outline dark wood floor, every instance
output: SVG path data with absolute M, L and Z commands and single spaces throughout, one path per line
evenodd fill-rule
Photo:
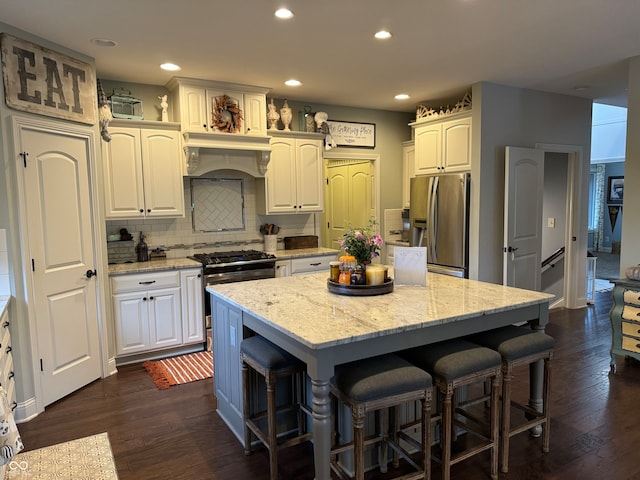
M 268 479 L 268 458 L 263 450 L 245 458 L 239 443 L 216 414 L 211 380 L 197 382 L 161 391 L 156 389 L 141 365 L 122 367 L 117 375 L 95 382 L 51 406 L 32 421 L 18 425 L 25 445 L 29 450 L 101 432 L 108 432 L 120 480 L 205 479 L 228 480 L 249 479 Z M 625 479 L 640 479 L 640 456 L 637 452 L 640 439 L 640 366 L 619 359 L 617 374 L 609 375 L 610 328 L 608 314 L 611 304 L 610 293 L 596 294 L 595 305 L 579 310 L 556 309 L 552 312 L 547 332 L 557 339 L 552 384 L 552 430 L 551 453 L 542 454 L 539 441 L 522 434 L 513 438 L 509 473 L 500 475 L 500 479 L 578 479 L 582 480 Z M 282 479 L 313 479 L 312 449 L 306 444 L 282 453 L 279 464 Z M 488 455 L 480 455 L 452 467 L 453 480 L 488 479 Z M 526 392 L 526 383 L 515 381 L 516 391 Z M 388 478 L 372 472 L 366 478 Z M 436 467 L 433 477 L 440 478 Z

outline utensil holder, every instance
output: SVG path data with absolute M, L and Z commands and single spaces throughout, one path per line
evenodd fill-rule
M 264 247 L 266 252 L 271 253 L 275 252 L 277 249 L 277 235 L 264 235 Z

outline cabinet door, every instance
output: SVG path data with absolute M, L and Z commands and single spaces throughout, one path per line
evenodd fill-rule
M 116 355 L 125 355 L 148 350 L 150 346 L 150 342 L 148 320 L 148 303 L 147 292 L 137 292 L 118 294 L 113 296 L 116 345 Z
M 150 290 L 148 293 L 148 302 L 150 341 L 151 348 L 163 348 L 182 344 L 182 336 L 180 302 L 180 288 Z
M 184 217 L 184 190 L 182 176 L 182 167 L 180 155 L 180 140 L 178 131 L 142 129 L 141 133 L 142 153 L 142 160 L 144 180 L 145 213 L 149 217 Z
M 266 191 L 267 213 L 289 213 L 297 211 L 296 194 L 296 163 L 295 140 L 286 138 L 273 138 L 271 142 L 271 157 L 266 175 Z
M 410 204 L 410 179 L 415 176 L 415 147 L 413 143 L 403 146 L 403 171 L 402 202 L 403 208 L 409 208 Z
M 192 86 L 180 86 L 180 98 L 181 106 L 179 115 L 180 117 L 181 128 L 183 131 L 198 132 L 204 132 L 209 131 L 210 121 L 208 113 L 205 88 Z
M 244 94 L 244 130 L 247 135 L 267 135 L 266 108 L 266 96 L 263 94 Z
M 441 167 L 441 143 L 442 129 L 440 123 L 417 126 L 415 132 L 415 175 L 420 175 L 438 173 Z
M 291 275 L 291 261 L 289 260 L 283 260 L 281 261 L 276 261 L 275 267 L 276 271 L 276 277 L 287 277 Z
M 330 262 L 336 259 L 334 256 L 329 255 L 327 256 L 306 257 L 300 258 L 295 258 L 291 260 L 291 275 L 297 275 L 326 271 L 328 276 L 330 268 Z
M 109 131 L 111 136 L 111 142 L 102 142 L 102 153 L 105 199 L 105 218 L 125 218 L 140 217 L 144 215 L 144 203 L 143 176 L 141 158 L 140 135 L 139 129 L 135 129 L 116 127 L 111 127 Z
M 297 193 L 296 197 L 297 205 L 297 211 L 312 212 L 321 212 L 324 208 L 324 201 L 323 197 L 324 187 L 323 183 L 322 144 L 322 140 L 308 140 L 298 139 L 296 142 L 296 153 L 297 157 L 296 162 Z
M 193 343 L 204 342 L 204 329 L 203 294 L 202 276 L 200 268 L 195 270 L 183 270 L 181 273 L 181 289 L 182 311 L 182 336 L 184 344 Z
M 443 167 L 446 172 L 451 172 L 468 171 L 470 168 L 471 152 L 471 136 L 472 132 L 471 117 L 444 122 L 442 126 L 443 144 Z

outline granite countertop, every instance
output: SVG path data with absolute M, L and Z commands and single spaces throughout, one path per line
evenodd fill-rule
M 318 348 L 349 343 L 357 339 L 363 339 L 422 328 L 430 323 L 438 324 L 550 302 L 554 295 L 432 273 L 427 273 L 427 287 L 403 286 L 396 285 L 391 293 L 375 296 L 356 297 L 333 294 L 328 291 L 326 271 L 318 274 L 251 281 L 250 286 L 246 283 L 234 283 L 208 286 L 206 290 L 233 304 L 283 333 L 296 339 L 311 348 Z
M 2 315 L 5 311 L 8 305 L 9 301 L 11 297 L 10 296 L 0 295 L 0 315 Z
M 330 256 L 332 255 L 337 256 L 340 252 L 339 250 L 320 247 L 316 248 L 293 249 L 289 250 L 278 250 L 273 252 L 278 260 L 283 260 L 302 257 L 321 256 Z
M 185 257 L 180 258 L 170 259 L 155 259 L 145 262 L 139 262 L 119 264 L 108 265 L 109 276 L 137 273 L 147 273 L 166 270 L 173 270 L 193 268 L 201 268 L 202 264 L 201 263 Z

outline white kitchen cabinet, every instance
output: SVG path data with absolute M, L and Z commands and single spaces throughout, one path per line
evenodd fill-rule
M 0 385 L 6 392 L 9 407 L 13 410 L 17 407 L 15 385 L 15 372 L 13 362 L 11 337 L 9 328 L 10 324 L 8 309 L 6 309 L 0 318 Z
M 126 127 L 113 126 L 109 128 L 111 142 L 102 142 L 106 218 L 175 217 L 184 216 L 184 197 L 179 132 L 174 129 Z
M 295 258 L 291 259 L 291 275 L 299 275 L 311 273 L 321 272 L 325 271 L 327 273 L 327 277 L 329 276 L 330 264 L 331 261 L 335 260 L 335 256 L 331 255 L 326 256 L 319 256 Z
M 116 343 L 116 356 L 123 356 L 185 345 L 204 341 L 204 326 L 201 270 L 199 268 L 180 271 L 176 270 L 117 276 L 111 277 Z
M 472 123 L 470 112 L 447 120 L 441 119 L 411 124 L 414 128 L 415 148 L 415 167 L 413 172 L 417 175 L 462 172 L 470 170 L 471 162 L 471 145 Z
M 182 319 L 182 335 L 183 343 L 191 343 L 204 342 L 204 318 L 202 272 L 200 268 L 180 271 L 181 283 Z
M 324 208 L 324 197 L 322 153 L 323 141 L 318 134 L 299 134 L 295 137 L 274 135 L 271 140 L 271 156 L 267 172 L 264 179 L 257 179 L 258 214 L 299 213 L 322 212 Z
M 409 208 L 410 204 L 410 179 L 415 176 L 415 145 L 413 141 L 402 143 L 403 162 L 402 167 L 403 182 L 402 189 L 402 202 L 403 208 Z
M 276 276 L 277 278 L 282 277 L 287 277 L 291 275 L 291 261 L 289 260 L 278 260 L 275 265 L 276 273 L 275 277 Z
M 266 100 L 266 88 L 246 86 L 242 85 L 182 78 L 174 78 L 167 86 L 172 91 L 175 108 L 173 117 L 179 120 L 183 132 L 204 133 L 214 133 L 218 132 L 217 128 L 213 125 L 212 120 L 216 98 L 226 95 L 234 101 L 242 111 L 243 118 L 240 131 L 235 134 L 261 136 L 267 135 Z

